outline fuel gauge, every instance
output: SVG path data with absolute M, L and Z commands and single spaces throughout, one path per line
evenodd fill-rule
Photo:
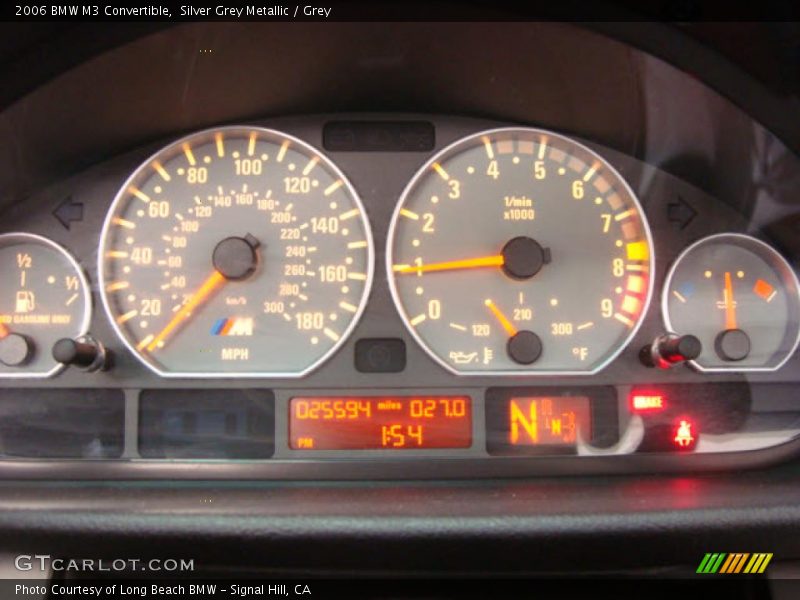
M 701 371 L 772 371 L 781 367 L 792 355 L 800 342 L 800 291 L 796 275 L 787 261 L 770 246 L 752 237 L 740 234 L 718 234 L 703 239 L 688 247 L 673 264 L 666 281 L 662 302 L 665 324 L 669 331 L 681 335 L 695 335 L 702 344 L 702 351 L 691 364 Z
M 0 234 L 0 378 L 39 378 L 51 376 L 64 366 L 53 358 L 52 349 L 56 341 L 63 338 L 79 338 L 87 332 L 90 316 L 90 299 L 87 281 L 77 262 L 62 247 L 43 237 L 22 233 Z

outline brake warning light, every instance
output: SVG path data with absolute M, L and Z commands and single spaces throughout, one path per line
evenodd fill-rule
M 664 395 L 657 393 L 643 393 L 637 392 L 631 395 L 631 407 L 634 412 L 651 412 L 663 410 L 666 406 L 666 399 Z

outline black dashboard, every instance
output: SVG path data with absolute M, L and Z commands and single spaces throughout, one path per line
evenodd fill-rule
M 69 553 L 80 551 L 68 541 L 109 536 L 92 551 L 105 555 L 119 539 L 142 549 L 153 539 L 174 550 L 189 535 L 212 564 L 227 564 L 224 548 L 240 543 L 267 552 L 279 569 L 424 570 L 435 552 L 456 552 L 464 569 L 495 547 L 485 571 L 525 572 L 560 568 L 585 537 L 602 549 L 647 540 L 637 557 L 581 561 L 599 570 L 679 565 L 682 542 L 701 555 L 708 540 L 748 541 L 754 530 L 795 559 L 799 548 L 779 532 L 797 529 L 796 455 L 800 448 L 800 231 L 797 96 L 776 94 L 683 34 L 655 24 L 475 23 L 202 23 L 159 27 L 86 58 L 9 100 L 0 115 L 0 253 L 0 528 Z M 541 543 L 552 552 L 532 570 L 516 554 Z M 369 540 L 386 543 L 386 554 L 362 559 Z M 311 541 L 317 548 L 302 560 L 296 550 Z M 675 544 L 656 547 L 659 530 Z

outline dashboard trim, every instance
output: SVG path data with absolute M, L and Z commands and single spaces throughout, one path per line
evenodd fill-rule
M 446 458 L 428 457 L 424 459 L 399 458 L 376 461 L 370 458 L 361 459 L 255 460 L 228 461 L 222 460 L 206 460 L 198 461 L 133 459 L 125 460 L 50 460 L 20 459 L 0 461 L 0 478 L 7 480 L 83 480 L 88 481 L 161 480 L 260 480 L 331 481 L 440 480 L 514 478 L 553 476 L 605 475 L 702 472 L 753 469 L 769 466 L 795 456 L 800 449 L 800 438 L 773 447 L 741 452 L 672 455 L 666 454 L 610 456 L 549 456 L 544 459 L 524 457 L 496 457 L 488 459 Z

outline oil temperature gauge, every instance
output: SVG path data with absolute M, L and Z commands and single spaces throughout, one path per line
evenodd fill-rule
M 41 378 L 51 376 L 64 367 L 53 358 L 51 350 L 55 342 L 63 338 L 79 338 L 85 335 L 89 325 L 91 305 L 87 281 L 77 262 L 62 247 L 43 237 L 22 233 L 0 234 L 0 378 Z
M 701 340 L 703 350 L 692 363 L 700 371 L 772 371 L 781 367 L 792 355 L 800 342 L 800 292 L 796 275 L 784 258 L 768 245 L 754 238 L 739 234 L 719 234 L 702 239 L 689 247 L 678 257 L 667 277 L 662 302 L 665 324 L 669 331 L 682 335 L 692 334 Z

